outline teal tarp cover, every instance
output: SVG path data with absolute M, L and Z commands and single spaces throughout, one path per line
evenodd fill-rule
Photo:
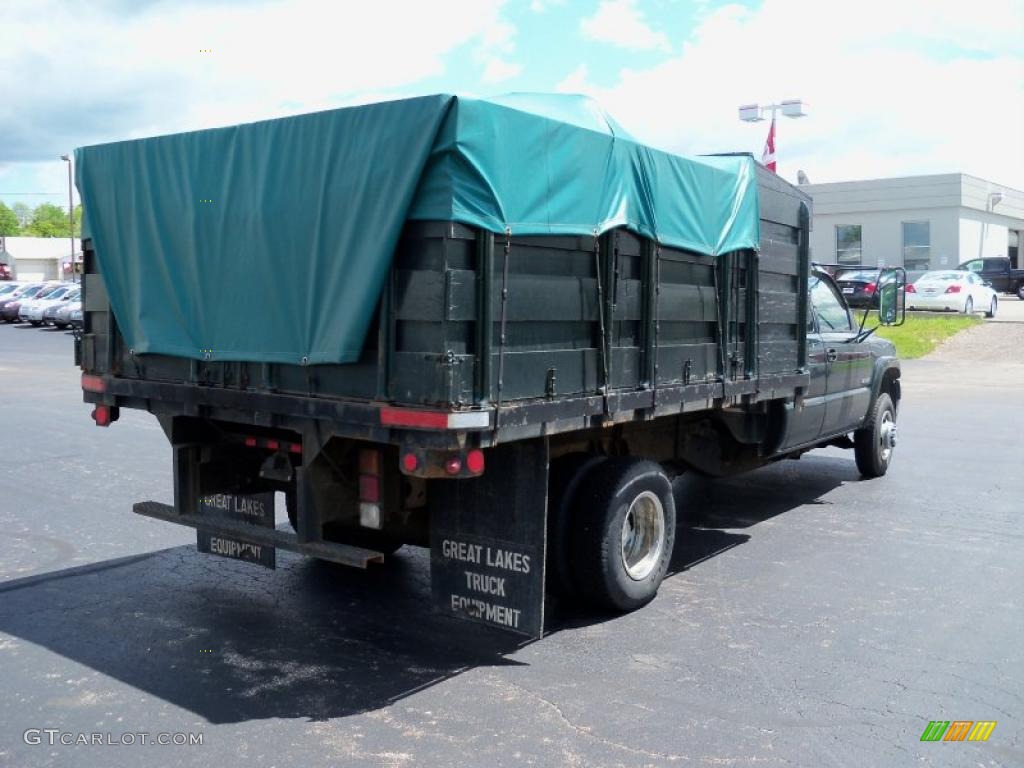
M 405 220 L 449 220 L 512 235 L 596 234 L 621 225 L 661 243 L 712 256 L 758 245 L 758 206 L 754 162 L 748 157 L 678 157 L 637 143 L 591 100 L 578 96 L 515 94 L 488 100 L 439 95 L 341 109 L 229 127 L 76 149 L 76 182 L 83 202 L 85 237 L 91 237 L 116 320 L 128 346 L 138 353 L 157 353 L 199 359 L 311 364 L 355 362 L 358 358 Z

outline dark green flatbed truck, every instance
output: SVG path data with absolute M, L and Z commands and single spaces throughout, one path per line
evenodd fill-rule
M 502 234 L 451 221 L 406 221 L 358 361 L 342 364 L 304 365 L 138 353 L 125 343 L 91 239 L 84 240 L 84 329 L 75 347 L 85 396 L 100 427 L 116 422 L 120 407 L 144 409 L 155 415 L 173 447 L 174 503 L 140 502 L 136 513 L 197 528 L 200 550 L 272 566 L 277 548 L 359 567 L 381 562 L 402 545 L 429 547 L 435 603 L 447 612 L 535 637 L 543 632 L 545 594 L 555 593 L 605 610 L 630 611 L 652 600 L 667 570 L 677 529 L 670 476 L 682 470 L 723 477 L 828 445 L 852 448 L 864 477 L 884 476 L 895 448 L 900 369 L 892 345 L 858 328 L 829 275 L 813 267 L 808 253 L 809 201 L 799 190 L 757 165 L 760 247 L 709 256 L 666 246 L 620 226 L 595 236 Z M 273 527 L 273 492 L 283 492 L 294 532 Z

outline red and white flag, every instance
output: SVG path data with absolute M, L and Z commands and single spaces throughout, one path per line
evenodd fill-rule
M 767 139 L 764 148 L 762 158 L 762 163 L 769 171 L 776 172 L 775 141 L 775 119 L 773 117 Z

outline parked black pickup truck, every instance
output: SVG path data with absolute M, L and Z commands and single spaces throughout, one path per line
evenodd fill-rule
M 1013 269 L 1009 257 L 985 257 L 970 260 L 959 265 L 957 269 L 976 273 L 997 292 L 1017 295 L 1020 299 L 1024 300 L 1024 269 Z
M 173 446 L 174 503 L 139 502 L 136 513 L 197 528 L 199 550 L 274 567 L 277 548 L 364 568 L 407 544 L 429 548 L 435 602 L 445 612 L 537 637 L 542 632 L 545 592 L 556 592 L 604 609 L 632 610 L 652 600 L 668 568 L 677 529 L 671 475 L 681 470 L 729 476 L 828 445 L 850 448 L 864 477 L 885 475 L 895 448 L 900 369 L 893 346 L 857 324 L 830 275 L 810 264 L 808 196 L 745 156 L 683 159 L 637 145 L 591 106 L 438 101 L 437 124 L 431 102 L 412 100 L 78 150 L 77 167 L 86 216 L 83 334 L 76 346 L 84 394 L 98 426 L 109 426 L 124 406 L 153 412 Z M 903 270 L 881 270 L 877 278 L 879 315 L 886 324 L 899 323 Z M 273 493 L 282 491 L 294 533 L 274 526 Z M 429 134 L 421 156 L 411 152 L 420 123 Z

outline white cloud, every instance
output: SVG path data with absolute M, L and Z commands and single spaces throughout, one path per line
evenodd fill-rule
M 394 0 L 319 2 L 315 0 L 272 0 L 260 3 L 218 2 L 148 3 L 113 0 L 93 3 L 87 12 L 58 0 L 4 0 L 0 29 L 5 33 L 0 51 L 0 90 L 5 108 L 0 116 L 0 161 L 26 161 L 51 157 L 80 144 L 247 121 L 364 101 L 371 95 L 403 96 L 418 82 L 445 72 L 445 56 L 460 46 L 477 43 L 479 49 L 505 58 L 516 30 L 501 17 L 503 0 L 448 0 L 442 13 L 432 4 Z M 487 58 L 476 53 L 482 68 Z
M 816 182 L 960 170 L 1024 189 L 1024 52 L 1019 42 L 1024 23 L 1024 5 L 1006 0 L 983 5 L 951 2 L 865 0 L 859 3 L 807 3 L 800 0 L 766 0 L 757 11 L 730 5 L 711 12 L 703 19 L 679 55 L 647 70 L 624 69 L 610 88 L 587 83 L 587 70 L 580 67 L 561 84 L 595 96 L 635 135 L 658 146 L 689 153 L 747 150 L 760 157 L 768 125 L 739 123 L 736 110 L 739 104 L 798 98 L 810 103 L 809 117 L 799 120 L 779 119 L 776 144 L 780 173 L 793 181 L 801 168 Z
M 642 12 L 637 8 L 635 0 L 602 0 L 594 16 L 581 20 L 581 30 L 586 38 L 609 43 L 626 49 L 641 50 L 659 49 L 667 51 L 671 48 L 665 33 L 654 31 L 647 23 Z
M 533 13 L 544 13 L 552 7 L 564 5 L 567 0 L 531 0 L 529 8 Z
M 588 82 L 589 71 L 587 65 L 581 64 L 561 81 L 556 86 L 555 90 L 562 93 L 584 94 L 594 91 Z
M 522 70 L 522 66 L 517 63 L 509 62 L 497 57 L 489 57 L 486 61 L 481 77 L 483 83 L 497 83 L 510 79 L 519 75 Z
M 522 65 L 509 59 L 516 51 L 515 38 L 517 30 L 515 26 L 504 20 L 500 20 L 487 27 L 481 34 L 479 43 L 473 53 L 473 59 L 481 68 L 480 77 L 483 84 L 493 84 L 505 81 L 518 76 L 522 70 Z

